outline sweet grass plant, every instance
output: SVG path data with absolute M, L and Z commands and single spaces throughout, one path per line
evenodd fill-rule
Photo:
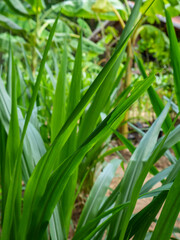
M 180 152 L 179 144 L 180 138 L 180 126 L 174 126 L 176 119 L 172 121 L 168 112 L 173 103 L 170 99 L 165 107 L 161 100 L 151 85 L 155 78 L 153 74 L 147 76 L 141 60 L 137 58 L 136 60 L 144 80 L 135 82 L 132 86 L 125 90 L 123 97 L 116 104 L 114 108 L 102 121 L 99 116 L 104 110 L 123 72 L 118 75 L 119 66 L 128 41 L 136 27 L 142 0 L 137 0 L 114 53 L 108 62 L 85 93 L 81 95 L 82 73 L 82 33 L 80 37 L 76 53 L 69 93 L 66 97 L 66 79 L 68 59 L 67 47 L 65 42 L 53 103 L 53 111 L 51 121 L 51 144 L 47 150 L 40 134 L 33 124 L 31 117 L 38 96 L 48 54 L 58 21 L 59 13 L 50 32 L 40 65 L 36 81 L 33 88 L 33 92 L 25 119 L 17 104 L 17 83 L 18 77 L 11 44 L 9 47 L 8 82 L 6 89 L 2 79 L 0 79 L 0 117 L 1 175 L 2 205 L 1 212 L 1 240 L 55 239 L 60 240 L 67 239 L 69 231 L 71 216 L 79 189 L 76 193 L 78 175 L 86 176 L 88 169 L 93 165 L 93 157 L 99 154 L 103 142 L 112 134 L 122 121 L 125 113 L 140 96 L 147 90 L 155 112 L 157 116 L 156 120 L 143 137 L 137 148 L 127 139 L 117 133 L 120 139 L 132 154 L 123 178 L 107 198 L 106 193 L 118 167 L 121 163 L 121 159 L 114 159 L 106 166 L 97 179 L 91 191 L 81 214 L 73 239 L 104 239 L 105 234 L 107 239 L 157 239 L 168 240 L 176 230 L 174 226 L 180 210 L 180 166 L 179 162 Z M 170 42 L 171 59 L 174 73 L 174 83 L 178 106 L 180 110 L 180 96 L 179 92 L 180 76 L 180 50 L 169 13 L 165 10 L 168 31 Z M 172 165 L 160 173 L 153 164 L 164 154 L 168 157 Z M 137 214 L 133 215 L 133 211 L 138 199 L 152 196 L 153 200 Z M 149 232 L 149 227 L 162 206 L 162 211 L 153 232 Z M 149 171 L 155 176 L 143 185 Z M 158 182 L 162 182 L 162 186 L 154 190 L 150 189 Z M 157 138 L 162 127 L 165 135 L 161 138 Z M 175 157 L 169 152 L 170 147 L 174 149 Z M 22 181 L 25 183 L 22 192 Z M 85 179 L 81 177 L 81 185 Z M 151 0 L 149 6 L 155 2 Z

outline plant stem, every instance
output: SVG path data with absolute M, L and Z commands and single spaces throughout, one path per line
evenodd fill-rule
M 116 7 L 115 9 L 113 5 L 112 8 L 112 9 L 117 17 L 120 24 L 123 30 L 125 28 L 125 24 L 121 16 L 117 10 L 116 11 Z

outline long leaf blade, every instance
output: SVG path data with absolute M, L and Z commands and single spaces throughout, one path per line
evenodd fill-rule
M 89 196 L 82 213 L 79 221 L 78 224 L 77 230 L 83 226 L 89 221 L 94 218 L 97 214 L 99 210 L 99 208 L 103 200 L 106 193 L 107 189 L 108 188 L 117 168 L 120 164 L 120 160 L 116 159 L 115 159 L 109 163 L 100 175 L 96 182 L 95 183 L 91 191 Z
M 9 65 L 10 69 L 9 69 L 11 84 L 11 117 L 8 137 L 7 142 L 6 150 L 5 173 L 5 178 L 4 182 L 5 184 L 5 188 L 3 188 L 3 209 L 5 209 L 4 213 L 3 224 L 2 239 L 9 238 L 11 233 L 11 228 L 13 223 L 13 231 L 14 230 L 13 234 L 17 237 L 17 226 L 20 220 L 21 206 L 21 196 L 19 199 L 19 195 L 21 195 L 21 181 L 17 182 L 18 193 L 14 200 L 16 201 L 16 209 L 15 214 L 12 212 L 10 212 L 11 206 L 9 206 L 8 202 L 8 195 L 10 191 L 10 187 L 12 180 L 13 173 L 17 160 L 17 156 L 18 148 L 20 143 L 20 139 L 19 126 L 17 108 L 17 95 L 16 80 L 15 65 L 12 50 L 10 46 L 10 51 L 11 65 Z M 19 179 L 21 179 L 21 163 L 19 166 Z M 13 221 L 14 216 L 15 217 L 15 221 L 13 222 Z
M 170 50 L 171 62 L 173 67 L 175 90 L 177 100 L 179 108 L 180 110 L 180 57 L 179 59 L 180 53 L 180 48 L 177 39 L 176 35 L 171 18 L 169 13 L 168 10 L 165 9 L 166 18 L 167 24 L 167 28 L 170 41 Z

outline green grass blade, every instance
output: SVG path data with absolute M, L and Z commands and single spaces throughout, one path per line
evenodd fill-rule
M 122 41 L 123 41 L 127 38 L 128 34 L 132 29 L 133 26 L 136 21 L 139 14 L 140 9 L 142 2 L 142 0 L 138 0 L 136 1 L 130 16 L 125 26 L 125 28 L 121 35 L 121 37 Z M 120 45 L 120 43 L 117 44 Z M 153 3 L 153 0 L 152 1 Z
M 23 44 L 22 47 L 21 46 L 23 54 L 25 62 L 26 68 L 28 72 L 29 76 L 29 78 L 32 84 L 34 84 L 35 81 L 34 80 L 33 74 L 30 66 L 28 62 L 28 61 L 25 50 Z
M 179 113 L 179 109 L 177 105 L 173 102 L 171 103 L 173 111 L 177 114 Z M 167 97 L 165 96 L 163 96 L 166 101 L 167 101 L 171 100 Z
M 156 114 L 156 116 L 159 116 L 163 109 L 164 109 L 164 105 L 162 101 L 152 86 L 150 86 L 150 88 L 148 90 L 148 94 L 154 110 Z M 162 126 L 164 132 L 167 133 L 167 132 L 171 126 L 172 125 L 172 121 L 170 115 L 168 114 Z M 141 60 L 136 57 L 136 61 L 141 72 L 144 78 L 148 77 L 147 76 L 143 65 Z M 178 159 L 180 156 L 180 143 L 177 143 L 173 148 Z
M 20 149 L 21 147 L 22 148 L 24 137 L 25 136 L 29 121 L 31 116 L 38 92 L 39 88 L 43 73 L 47 57 L 48 53 L 48 52 L 50 48 L 54 33 L 55 33 L 56 26 L 60 15 L 60 11 L 54 23 L 49 36 L 44 52 L 42 60 L 40 64 L 40 66 L 38 74 L 35 85 L 34 84 L 33 94 L 30 103 L 29 107 L 25 121 L 23 131 L 21 136 Z M 21 153 L 21 149 L 20 150 Z
M 114 90 L 118 88 L 117 87 L 120 82 L 124 72 L 126 68 L 126 65 L 122 70 L 116 80 L 115 78 L 119 65 L 121 60 L 121 56 L 120 56 L 115 65 L 106 78 L 104 84 L 100 88 L 96 94 L 89 108 L 86 113 L 85 113 L 80 125 L 80 128 L 78 136 L 78 144 L 82 143 L 83 138 L 85 139 L 94 129 L 100 120 L 100 116 L 101 112 L 105 112 L 109 113 L 110 109 L 113 109 L 116 105 L 117 107 L 117 103 L 112 106 L 111 105 L 111 95 L 114 94 Z M 80 166 L 79 176 L 80 180 L 88 170 L 91 165 L 96 163 L 93 161 L 99 156 L 97 156 L 101 150 L 101 148 L 102 144 L 106 141 L 108 136 L 104 135 L 104 139 L 101 140 L 101 142 L 97 143 L 95 148 L 89 153 L 88 154 Z M 114 82 L 113 86 L 109 86 L 109 83 L 113 82 L 113 78 Z
M 62 57 L 61 66 L 58 76 L 55 94 L 53 102 L 53 110 L 51 124 L 51 142 L 53 142 L 59 131 L 62 127 L 65 121 L 66 111 L 65 104 L 66 106 L 66 98 L 65 94 L 66 82 L 67 61 L 67 52 L 66 43 L 64 46 L 64 49 Z
M 118 238 L 123 239 L 126 229 L 127 226 L 132 213 L 130 210 L 134 211 L 133 210 L 134 205 L 137 199 L 131 197 L 134 191 L 136 183 L 140 176 L 144 171 L 144 167 L 148 161 L 149 157 L 153 150 L 155 146 L 161 126 L 168 112 L 170 106 L 170 102 L 168 104 L 165 108 L 161 114 L 148 131 L 144 136 L 136 149 L 131 157 L 130 162 L 124 176 L 122 181 L 123 181 L 120 187 L 120 193 L 121 193 L 118 197 L 116 204 L 118 205 L 130 200 L 132 201 L 131 206 L 127 211 L 123 211 L 114 221 L 111 226 L 109 233 L 109 236 Z M 142 185 L 144 179 L 142 177 Z
M 170 41 L 170 49 L 171 63 L 173 67 L 174 80 L 175 90 L 177 101 L 179 109 L 180 111 L 180 57 L 179 59 L 180 53 L 180 46 L 179 46 L 175 31 L 173 25 L 169 12 L 165 9 L 166 18 L 167 26 L 168 33 Z
M 80 100 L 81 91 L 82 73 L 82 32 L 79 39 L 79 41 L 76 54 L 72 78 L 69 95 L 67 110 L 67 117 L 69 117 L 77 105 Z M 74 197 L 77 182 L 78 172 L 78 167 L 76 170 L 69 180 L 61 198 L 61 203 L 63 207 L 62 212 L 64 222 L 66 230 L 68 236 L 70 223 L 73 207 L 74 207 Z M 63 155 L 62 153 L 60 156 L 61 157 L 60 162 L 70 155 L 76 150 L 77 146 L 77 127 L 75 127 L 64 147 L 62 150 Z
M 7 82 L 7 91 L 10 97 L 11 97 L 12 85 L 12 67 L 13 69 L 12 64 L 12 52 L 11 47 L 11 43 L 9 40 L 9 52 L 8 63 L 8 67 Z
M 66 237 L 65 230 L 62 225 L 62 219 L 61 221 L 59 212 L 60 211 L 58 206 L 56 206 L 54 210 L 53 214 L 50 220 L 49 226 L 50 228 L 50 233 L 51 237 L 53 240 L 57 240 L 61 239 L 62 240 L 66 240 Z
M 105 201 L 99 210 L 99 212 L 98 214 L 104 213 L 103 212 L 111 207 L 112 207 L 112 206 L 115 202 L 119 193 L 119 188 L 120 190 L 121 181 L 116 188 L 115 188 L 111 194 Z
M 82 145 L 81 144 L 87 137 L 95 128 L 99 122 L 100 120 L 100 115 L 102 112 L 106 112 L 106 108 L 107 108 L 107 112 L 108 114 L 111 108 L 110 104 L 110 98 L 115 86 L 116 77 L 122 57 L 123 53 L 122 53 L 117 60 L 115 64 L 105 79 L 103 84 L 99 89 L 96 94 L 90 106 L 87 111 L 84 115 L 81 121 L 80 128 L 79 126 L 78 141 L 78 146 Z M 80 165 L 79 177 L 84 176 L 84 173 L 89 166 L 91 165 L 91 160 L 92 162 L 96 158 L 95 154 L 93 157 L 93 152 L 91 152 L 90 155 L 87 155 L 83 162 L 83 165 Z M 103 141 L 107 140 L 106 139 L 106 134 L 105 137 Z M 120 79 L 117 80 L 120 81 Z
M 167 168 L 163 170 L 157 174 L 155 176 L 145 183 L 141 189 L 140 195 L 144 194 L 150 190 L 156 183 L 160 182 L 166 178 L 169 174 L 173 168 L 175 166 L 173 165 L 172 165 Z
M 58 76 L 57 81 L 55 94 L 53 102 L 53 110 L 51 122 L 51 142 L 52 140 L 52 143 L 56 136 L 63 125 L 65 121 L 66 115 L 66 97 L 65 93 L 66 85 L 66 81 L 67 61 L 67 48 L 66 43 L 65 41 L 63 55 L 62 53 L 61 65 Z M 59 215 L 59 209 L 57 205 L 50 221 L 50 229 L 51 235 L 53 239 L 59 239 L 57 238 L 65 239 L 65 232 L 62 231 L 63 226 Z M 52 226 L 56 226 L 55 228 Z
M 126 144 L 125 145 L 132 154 L 134 152 L 136 148 L 134 146 L 131 142 L 132 141 L 130 141 L 123 136 L 123 135 L 118 132 L 118 131 L 115 130 L 113 131 L 114 133 L 122 143 Z
M 23 145 L 22 166 L 23 182 L 27 182 L 32 172 L 34 167 L 37 163 L 39 159 L 43 156 L 46 151 L 43 141 L 39 133 L 31 123 L 29 123 L 25 137 Z M 11 113 L 11 100 L 8 94 L 7 93 L 3 83 L 3 81 L 0 77 L 0 118 L 3 125 L 7 134 L 8 134 L 9 130 L 10 117 Z M 18 115 L 20 131 L 22 132 L 23 128 L 24 118 L 19 108 L 18 111 Z
M 18 105 L 23 107 L 26 108 L 25 95 L 26 87 L 22 74 L 22 70 L 21 72 L 20 68 L 17 68 L 17 78 L 18 82 L 17 86 L 18 84 L 17 99 L 17 103 Z
M 116 171 L 118 166 L 119 166 L 121 161 L 117 159 L 115 159 L 109 163 L 105 168 L 96 181 L 91 191 L 86 203 L 84 207 L 80 218 L 78 223 L 77 230 L 77 231 L 89 221 L 96 217 L 98 213 L 100 207 L 102 203 L 108 188 Z
M 12 178 L 11 179 L 10 185 L 6 202 L 6 204 L 3 222 L 3 226 L 1 238 L 3 240 L 12 239 L 12 235 L 14 239 L 18 239 L 17 234 L 18 234 L 18 230 L 20 218 L 21 204 L 21 163 L 16 161 Z M 15 232 L 13 234 L 11 231 L 11 227 L 15 228 Z M 19 177 L 16 177 L 16 182 L 12 181 L 15 177 L 15 175 Z M 13 223 L 13 227 L 12 225 Z
M 2 218 L 3 220 L 5 205 L 5 200 L 4 202 L 5 196 L 4 198 L 5 186 L 6 188 L 5 183 L 5 170 L 6 162 L 5 164 L 6 149 L 7 135 L 3 125 L 0 120 L 0 133 L 1 131 L 0 137 L 0 141 L 1 155 L 0 168 L 1 184 L 1 190 L 3 194 L 2 196 L 2 200 L 0 201 L 2 201 L 1 206 L 2 204 L 2 211 L 1 216 L 2 214 Z M 1 227 L 2 229 L 2 226 Z
M 11 234 L 15 235 L 17 238 L 17 226 L 19 222 L 20 218 L 21 208 L 21 181 L 18 181 L 17 184 L 18 191 L 17 198 L 15 195 L 16 206 L 15 213 L 14 211 L 10 212 L 11 207 L 8 204 L 8 200 L 7 200 L 9 193 L 10 189 L 10 185 L 12 180 L 13 173 L 17 159 L 17 153 L 20 142 L 19 124 L 18 120 L 17 105 L 17 87 L 16 80 L 15 65 L 13 57 L 13 53 L 11 47 L 10 48 L 10 53 L 11 63 L 9 71 L 11 78 L 12 93 L 11 94 L 11 115 L 9 131 L 6 148 L 6 154 L 5 169 L 4 167 L 5 172 L 4 174 L 5 178 L 4 180 L 5 186 L 3 186 L 3 196 L 2 203 L 4 212 L 3 215 L 4 216 L 3 221 L 2 239 L 5 239 L 5 237 L 10 238 Z M 19 179 L 21 179 L 21 165 L 20 163 L 19 169 L 20 175 L 19 174 Z M 13 223 L 13 230 L 15 231 L 11 232 L 11 229 Z M 13 220 L 14 216 L 15 218 L 13 222 Z
M 89 135 L 95 128 L 100 117 L 100 113 L 103 112 L 104 109 L 109 98 L 110 98 L 110 94 L 112 91 L 113 83 L 115 82 L 117 73 L 119 68 L 120 63 L 122 58 L 122 53 L 117 60 L 115 64 L 105 79 L 103 84 L 99 89 L 96 94 L 89 108 L 83 118 L 81 123 L 79 132 L 78 141 L 79 147 L 81 144 Z
M 56 78 L 58 78 L 59 71 L 58 60 L 58 54 L 56 53 L 52 50 L 51 52 L 53 60 L 54 66 L 54 67 Z
M 169 191 L 169 190 L 171 187 L 173 183 L 167 183 L 169 184 L 165 184 L 160 187 L 150 191 L 143 194 L 140 194 L 139 199 L 147 198 L 151 197 L 155 197 L 159 195 L 161 192 L 165 191 Z
M 174 124 L 177 119 L 173 122 L 173 124 L 165 136 L 160 143 L 161 144 L 158 144 L 153 153 L 149 158 L 146 165 L 145 166 L 138 179 L 136 183 L 133 191 L 132 194 L 130 205 L 128 209 L 127 214 L 125 217 L 124 221 L 128 220 L 127 221 L 124 228 L 122 231 L 120 237 L 119 235 L 119 239 L 125 239 L 122 237 L 124 237 L 122 233 L 123 233 L 123 230 L 124 230 L 125 233 L 129 222 L 129 220 L 130 218 L 136 203 L 141 187 L 146 176 L 148 172 L 156 160 L 160 151 L 166 140 L 168 136 L 171 131 Z M 166 109 L 164 109 L 159 118 L 160 118 L 165 110 Z M 167 191 L 163 191 L 163 193 L 165 192 Z M 165 120 L 165 115 L 164 118 Z M 144 238 L 139 238 L 142 239 Z M 129 217 L 128 215 L 129 213 Z
M 69 117 L 75 108 L 80 100 L 81 80 L 82 82 L 82 31 L 80 35 L 80 36 L 76 53 L 74 65 L 72 78 L 71 82 L 70 93 L 68 103 L 68 112 L 69 116 L 67 114 L 67 117 Z

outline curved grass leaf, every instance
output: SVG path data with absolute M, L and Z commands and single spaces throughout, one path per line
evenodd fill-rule
M 134 146 L 131 142 L 132 141 L 130 141 L 123 136 L 123 135 L 118 132 L 119 131 L 114 130 L 114 134 L 117 136 L 120 141 L 123 141 L 121 142 L 125 144 L 125 145 L 132 154 L 134 152 L 136 148 Z
M 166 178 L 172 170 L 174 166 L 175 165 L 172 165 L 168 167 L 157 174 L 155 176 L 145 183 L 141 189 L 140 195 L 142 195 L 148 192 L 156 183 L 160 182 Z
M 114 221 L 111 226 L 108 237 L 114 238 L 112 237 L 123 239 L 130 218 L 136 202 L 138 197 L 138 191 L 140 191 L 138 184 L 143 184 L 144 179 L 146 175 L 144 176 L 145 172 L 145 168 L 149 165 L 149 162 L 153 162 L 151 158 L 153 158 L 157 155 L 156 150 L 151 157 L 151 155 L 156 143 L 161 126 L 168 112 L 170 106 L 170 102 L 165 108 L 161 114 L 148 131 L 142 139 L 140 143 L 134 152 L 131 158 L 121 184 L 120 189 L 120 193 L 117 199 L 116 203 L 117 205 L 127 201 L 131 201 L 130 207 L 125 211 L 122 212 Z M 136 194 L 136 197 L 132 196 Z
M 165 136 L 161 142 L 155 149 L 153 153 L 149 158 L 143 172 L 141 172 L 141 174 L 137 182 L 136 183 L 135 188 L 132 194 L 131 202 L 130 203 L 130 207 L 128 209 L 129 213 L 129 217 L 130 217 L 130 213 L 132 213 L 133 209 L 134 209 L 137 197 L 143 182 L 148 172 L 155 161 L 161 149 L 169 134 L 172 128 L 173 127 L 171 127 L 168 132 Z M 126 228 L 123 229 L 125 230 L 129 237 L 129 233 L 126 230 Z M 162 203 L 164 199 L 163 197 L 160 202 Z M 123 239 L 121 234 L 119 239 Z M 177 119 L 178 118 L 176 118 L 173 124 L 174 124 Z M 157 207 L 155 211 L 157 215 Z M 147 225 L 148 220 L 145 224 L 146 227 Z M 166 191 L 163 191 L 162 194 L 165 192 L 166 194 Z M 143 239 L 142 235 L 140 239 Z M 159 196 L 161 197 L 161 193 Z M 146 234 L 145 230 L 144 233 L 145 234 Z M 128 222 L 127 225 L 125 226 L 128 226 Z M 163 195 L 166 196 L 166 195 L 167 194 Z
M 48 52 L 50 48 L 54 33 L 55 33 L 56 26 L 60 15 L 60 11 L 54 23 L 49 36 L 44 52 L 42 60 L 40 64 L 40 66 L 36 82 L 33 90 L 33 94 L 31 99 L 29 107 L 25 121 L 23 131 L 22 133 L 20 147 L 22 148 L 24 138 L 27 128 L 29 122 L 33 109 L 35 103 L 39 88 L 43 73 L 44 68 L 45 66 L 48 53 Z M 20 151 L 21 153 L 21 150 Z
M 145 193 L 141 195 L 141 193 L 139 199 L 147 198 L 151 197 L 155 197 L 159 195 L 161 192 L 165 191 L 169 191 L 170 187 L 171 189 L 172 183 L 167 183 L 169 184 L 165 184 L 160 187 L 153 190 Z

